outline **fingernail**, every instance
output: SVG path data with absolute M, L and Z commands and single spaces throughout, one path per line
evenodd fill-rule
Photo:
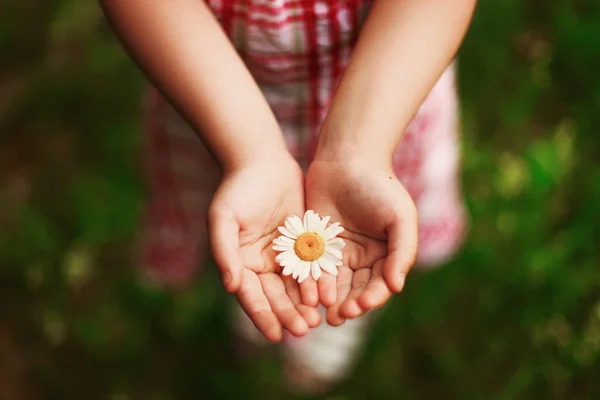
M 402 290 L 404 286 L 406 277 L 404 273 L 399 273 L 397 277 L 397 281 L 399 289 L 400 290 Z
M 223 283 L 226 289 L 227 289 L 232 280 L 232 276 L 230 272 L 226 271 L 228 272 L 224 272 L 222 277 Z

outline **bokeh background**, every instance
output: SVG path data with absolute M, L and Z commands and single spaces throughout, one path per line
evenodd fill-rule
M 133 248 L 143 192 L 138 150 L 143 79 L 116 42 L 95 2 L 76 0 L 2 0 L 0 10 L 0 399 L 166 399 L 291 398 L 283 389 L 278 359 L 268 354 L 243 363 L 234 356 L 229 323 L 230 303 L 210 265 L 199 283 L 187 291 L 168 294 L 145 286 L 135 279 Z M 375 327 L 356 371 L 330 398 L 457 399 L 600 399 L 600 164 L 600 2 L 589 0 L 481 0 L 460 56 L 460 93 L 462 101 L 465 194 L 471 220 L 471 232 L 463 251 L 449 264 L 438 270 L 414 274 Z

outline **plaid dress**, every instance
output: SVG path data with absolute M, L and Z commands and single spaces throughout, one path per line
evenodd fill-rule
M 327 112 L 336 85 L 349 62 L 352 50 L 372 1 L 356 0 L 206 0 L 209 6 L 246 64 L 277 118 L 289 148 L 302 167 L 306 168 L 313 156 L 320 126 Z M 147 97 L 147 128 L 145 134 L 146 163 L 149 183 L 149 190 L 141 238 L 141 264 L 145 273 L 153 279 L 169 285 L 177 285 L 189 282 L 208 253 L 206 215 L 210 200 L 220 180 L 219 167 L 195 132 L 169 104 L 152 88 Z M 416 202 L 420 217 L 418 261 L 421 265 L 440 263 L 454 252 L 461 240 L 464 218 L 458 178 L 457 104 L 453 66 L 450 66 L 420 108 L 407 130 L 393 160 L 394 171 Z

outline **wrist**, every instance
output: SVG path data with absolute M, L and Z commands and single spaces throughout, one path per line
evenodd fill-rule
M 244 155 L 240 155 L 226 162 L 222 163 L 223 173 L 226 175 L 235 173 L 244 170 L 260 168 L 273 172 L 287 173 L 290 171 L 302 171 L 297 162 L 292 156 L 285 146 L 274 146 L 267 148 L 261 148 L 261 149 Z
M 288 163 L 290 159 L 293 160 L 281 135 L 281 134 L 249 142 L 239 141 L 232 146 L 219 157 L 219 161 L 225 173 L 238 170 L 244 169 L 258 165 L 275 165 Z
M 391 170 L 392 166 L 392 159 L 395 149 L 395 145 L 373 140 L 377 136 L 364 132 L 360 132 L 348 129 L 334 128 L 324 125 L 321 131 L 314 160 L 321 162 L 340 162 L 367 165 L 376 168 Z

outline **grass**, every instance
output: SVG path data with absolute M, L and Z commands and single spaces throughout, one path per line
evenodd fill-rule
M 135 279 L 131 255 L 143 192 L 138 161 L 141 92 L 145 83 L 112 36 L 94 4 L 72 0 L 3 1 L 0 5 L 0 239 L 0 390 L 7 399 L 168 399 L 289 398 L 282 387 L 278 359 L 266 356 L 243 363 L 236 358 L 230 341 L 229 298 L 224 294 L 211 267 L 193 289 L 171 295 L 144 286 Z M 457 399 L 599 399 L 600 304 L 599 253 L 600 153 L 600 5 L 590 1 L 555 0 L 551 2 L 502 0 L 480 2 L 472 27 L 460 54 L 459 73 L 464 131 L 463 178 L 472 231 L 461 254 L 442 269 L 412 275 L 403 294 L 396 297 L 375 328 L 357 370 L 330 398 Z

